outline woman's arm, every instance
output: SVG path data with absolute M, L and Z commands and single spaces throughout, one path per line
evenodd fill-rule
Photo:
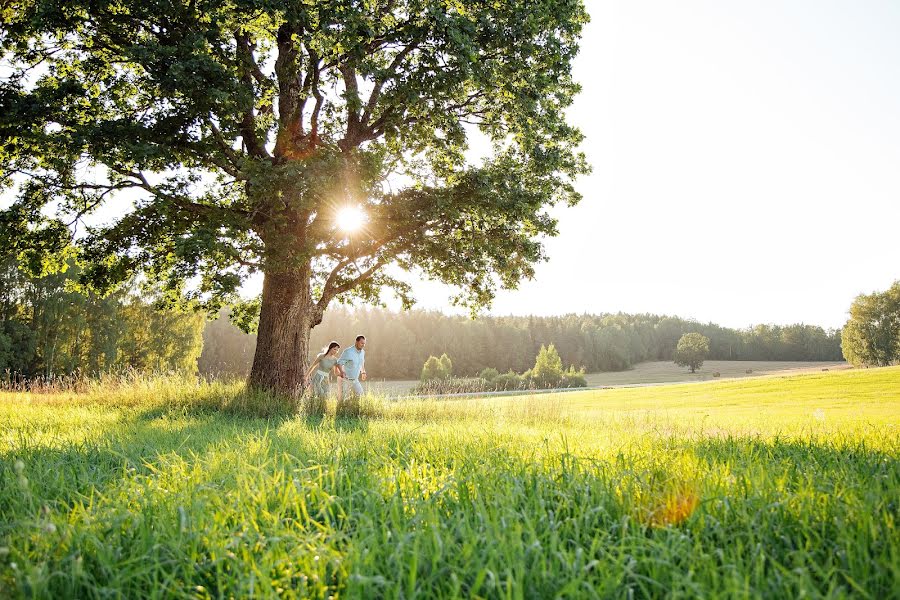
M 310 366 L 304 377 L 304 381 L 308 381 L 321 359 L 321 356 L 317 356 Z

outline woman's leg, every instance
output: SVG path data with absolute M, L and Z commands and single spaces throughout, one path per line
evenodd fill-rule
M 342 403 L 343 389 L 343 380 L 342 380 L 339 368 L 336 365 L 333 370 L 337 377 L 337 390 L 336 395 L 338 404 Z

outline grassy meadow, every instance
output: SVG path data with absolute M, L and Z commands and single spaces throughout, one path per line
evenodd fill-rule
M 367 397 L 360 418 L 309 417 L 283 410 L 274 399 L 245 392 L 238 386 L 172 378 L 111 382 L 52 394 L 0 393 L 0 597 L 66 598 L 429 597 L 444 598 L 843 597 L 900 598 L 900 367 L 676 385 L 487 399 L 390 401 Z

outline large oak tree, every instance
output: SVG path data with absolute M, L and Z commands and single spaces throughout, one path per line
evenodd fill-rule
M 572 180 L 587 168 L 577 147 L 582 135 L 566 123 L 564 112 L 578 90 L 570 74 L 586 12 L 581 0 L 72 0 L 14 0 L 2 10 L 0 113 L 0 177 L 17 199 L 2 214 L 2 243 L 32 261 L 74 242 L 85 269 L 85 283 L 103 289 L 139 273 L 216 311 L 223 303 L 235 303 L 240 284 L 255 271 L 265 273 L 258 315 L 258 341 L 250 383 L 290 394 L 302 389 L 309 334 L 333 299 L 374 301 L 391 288 L 408 304 L 411 291 L 392 264 L 458 287 L 457 301 L 474 309 L 489 304 L 498 286 L 514 287 L 543 256 L 541 237 L 556 233 L 548 206 L 578 201 Z M 348 236 L 335 217 L 344 206 L 360 206 L 368 216 L 365 229 Z M 475 161 L 465 158 L 473 130 L 491 140 L 489 156 Z

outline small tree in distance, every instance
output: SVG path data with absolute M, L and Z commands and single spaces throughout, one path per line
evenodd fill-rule
M 701 367 L 704 361 L 709 354 L 709 338 L 697 333 L 687 333 L 682 336 L 678 342 L 674 356 L 674 363 L 680 366 L 686 366 L 690 368 L 691 373 L 695 373 L 697 369 Z
M 886 366 L 900 360 L 900 281 L 896 281 L 886 292 L 857 296 L 850 307 L 850 318 L 841 332 L 841 345 L 843 354 L 846 360 L 855 366 Z
M 555 346 L 552 342 L 549 346 L 542 346 L 536 358 L 535 365 L 529 374 L 537 387 L 546 388 L 553 387 L 559 385 L 563 379 L 565 374 L 561 359 Z
M 452 374 L 452 361 L 446 353 L 439 358 L 431 356 L 427 359 L 423 367 L 420 379 L 423 382 L 445 380 L 450 378 Z
M 452 377 L 452 373 L 453 367 L 452 362 L 449 356 L 445 353 L 443 353 L 439 360 L 443 374 L 442 379 L 448 379 Z

